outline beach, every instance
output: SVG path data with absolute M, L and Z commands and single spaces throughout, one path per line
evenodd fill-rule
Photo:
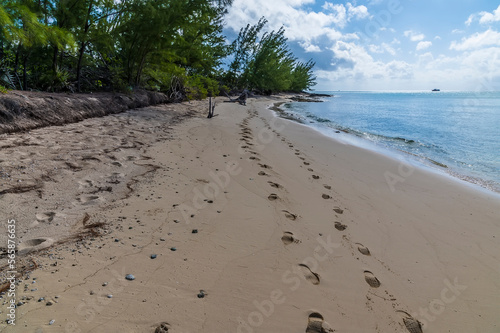
M 276 117 L 268 107 L 290 99 L 284 97 L 250 98 L 245 106 L 216 99 L 215 118 L 207 119 L 208 101 L 153 106 L 56 127 L 46 127 L 23 133 L 6 134 L 1 137 L 0 163 L 2 180 L 0 200 L 3 224 L 15 220 L 15 237 L 19 242 L 15 269 L 21 282 L 15 285 L 15 325 L 6 324 L 10 296 L 2 295 L 0 332 L 387 332 L 499 332 L 500 196 L 480 188 L 417 166 L 403 157 L 397 158 L 335 140 L 301 124 Z M 7 248 L 7 227 L 0 237 L 2 247 Z M 5 250 L 2 265 L 7 262 Z

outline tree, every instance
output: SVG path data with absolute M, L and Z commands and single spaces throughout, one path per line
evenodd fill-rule
M 292 71 L 291 76 L 291 84 L 289 90 L 297 92 L 305 90 L 309 90 L 312 86 L 316 85 L 316 78 L 313 74 L 313 68 L 316 64 L 311 59 L 305 63 L 301 62 L 296 62 Z
M 238 88 L 246 84 L 248 82 L 243 82 L 244 73 L 248 72 L 248 67 L 256 48 L 259 33 L 268 21 L 263 16 L 257 24 L 252 26 L 249 24 L 244 28 L 241 29 L 236 40 L 233 41 L 230 47 L 230 51 L 234 58 L 230 65 L 226 75 L 227 84 Z
M 241 29 L 237 38 L 231 45 L 233 59 L 229 66 L 225 80 L 230 85 L 238 89 L 255 89 L 265 93 L 269 93 L 288 90 L 301 91 L 309 88 L 315 84 L 315 79 L 312 70 L 315 64 L 311 59 L 305 63 L 297 60 L 288 46 L 284 28 L 280 28 L 278 31 L 266 32 L 259 38 L 260 33 L 268 21 L 262 17 L 255 26 L 248 25 Z

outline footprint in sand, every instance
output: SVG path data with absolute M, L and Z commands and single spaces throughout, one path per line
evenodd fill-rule
M 340 222 L 335 222 L 335 224 L 334 225 L 336 229 L 340 231 L 343 231 L 348 227 Z
M 55 212 L 47 212 L 43 213 L 39 213 L 35 215 L 36 218 L 38 222 L 48 223 L 52 221 L 54 218 L 56 214 Z
M 280 184 L 270 181 L 267 182 L 269 183 L 271 187 L 277 188 L 281 189 L 279 188 L 283 188 Z
M 260 176 L 266 176 L 269 174 L 267 174 L 263 171 L 261 171 L 257 174 Z
M 321 178 L 317 175 L 312 175 L 312 178 L 314 179 L 318 179 Z
M 254 160 L 259 161 L 260 159 L 254 156 L 249 157 L 250 160 Z
M 294 237 L 292 232 L 284 232 L 282 237 L 281 238 L 282 242 L 286 245 L 293 244 L 291 243 L 295 243 L 297 244 L 302 242 Z
M 82 181 L 78 181 L 78 185 L 79 184 L 81 188 L 89 188 L 94 186 L 94 183 L 90 180 L 80 180 Z
M 311 271 L 311 270 L 307 265 L 303 264 L 299 264 L 299 266 L 300 266 L 305 279 L 310 282 L 314 285 L 319 285 L 320 283 L 320 278 L 318 274 Z
M 332 197 L 330 195 L 326 194 L 322 194 L 322 198 L 325 199 L 329 199 Z
M 164 322 L 155 328 L 155 333 L 168 333 L 170 326 L 168 323 Z
M 28 253 L 32 251 L 37 251 L 51 246 L 54 242 L 54 240 L 50 238 L 44 237 L 39 237 L 41 238 L 32 239 L 24 241 L 18 245 L 18 249 L 19 253 L 23 255 Z
M 305 162 L 304 160 L 303 164 L 306 165 L 310 165 L 310 163 L 309 162 Z
M 332 187 L 329 185 L 323 185 L 325 189 L 331 190 Z
M 259 163 L 259 166 L 266 169 L 272 169 L 272 167 L 266 164 L 263 164 Z
M 84 196 L 77 198 L 77 202 L 81 204 L 86 205 L 98 204 L 102 199 L 101 197 L 93 195 L 88 195 L 90 196 Z
M 358 244 L 358 251 L 364 255 L 369 256 L 371 256 L 371 254 L 368 248 L 364 246 L 364 245 L 360 243 L 356 243 L 357 246 Z
M 343 209 L 342 209 L 339 207 L 334 207 L 333 210 L 335 212 L 338 214 L 343 214 Z
M 306 329 L 306 333 L 326 333 L 326 331 L 323 327 L 324 318 L 323 317 L 320 313 L 314 312 L 309 315 L 308 320 L 308 324 Z
M 373 288 L 377 288 L 381 285 L 380 281 L 376 278 L 372 272 L 365 270 L 364 273 L 365 277 L 365 281 Z
M 273 193 L 272 193 L 268 196 L 268 200 L 273 201 L 279 199 L 278 195 Z
M 281 211 L 285 213 L 285 217 L 291 220 L 295 220 L 297 219 L 297 215 L 289 212 L 290 211 L 284 210 Z
M 406 312 L 401 310 L 397 310 L 396 312 L 403 314 L 403 322 L 405 326 L 410 333 L 423 333 L 422 327 L 421 323 Z
M 77 163 L 69 161 L 66 161 L 65 163 L 68 168 L 74 171 L 79 171 L 83 169 L 83 165 L 81 165 Z

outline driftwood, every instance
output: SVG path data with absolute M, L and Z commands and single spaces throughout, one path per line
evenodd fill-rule
M 248 92 L 245 90 L 238 98 L 234 99 L 230 97 L 227 93 L 225 93 L 226 95 L 229 99 L 229 101 L 223 101 L 226 102 L 236 102 L 240 104 L 241 105 L 246 105 L 246 101 L 248 96 Z
M 216 104 L 214 100 L 214 102 L 212 105 L 212 97 L 209 97 L 209 112 L 207 118 L 211 118 L 214 117 L 214 112 Z

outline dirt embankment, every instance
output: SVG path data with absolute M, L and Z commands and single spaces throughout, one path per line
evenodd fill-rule
M 167 96 L 160 92 L 138 91 L 131 94 L 104 93 L 86 94 L 43 93 L 39 92 L 12 91 L 6 94 L 0 94 L 0 134 L 28 130 L 46 126 L 77 122 L 87 118 L 104 116 L 110 114 L 116 114 L 131 109 L 169 102 Z

